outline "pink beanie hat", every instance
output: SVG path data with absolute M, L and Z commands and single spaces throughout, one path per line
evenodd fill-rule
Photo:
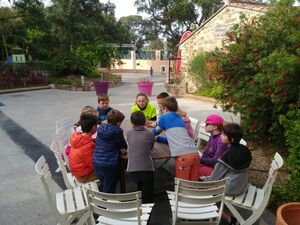
M 217 125 L 223 125 L 224 120 L 223 119 L 223 118 L 218 115 L 212 115 L 208 116 L 205 122 L 206 124 Z

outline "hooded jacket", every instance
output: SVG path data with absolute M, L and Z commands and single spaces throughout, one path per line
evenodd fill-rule
M 109 107 L 105 109 L 103 109 L 98 106 L 97 109 L 97 110 L 99 114 L 99 124 L 103 123 L 102 122 L 102 121 L 107 120 L 107 115 L 112 109 L 113 108 Z
M 229 147 L 222 157 L 218 160 L 212 173 L 208 180 L 217 180 L 225 178 L 229 178 L 228 182 L 226 187 L 225 194 L 229 196 L 236 196 L 242 194 L 246 189 L 248 185 L 248 170 L 250 166 L 252 159 L 251 153 L 247 147 L 240 144 L 238 145 Z
M 93 155 L 95 144 L 94 138 L 93 140 L 91 136 L 84 136 L 80 133 L 78 132 L 74 132 L 70 139 L 71 149 L 69 157 L 69 162 L 71 173 L 76 177 L 80 177 L 88 174 L 94 171 L 93 162 Z
M 98 127 L 97 132 L 96 144 L 94 153 L 93 158 L 93 163 L 94 167 L 101 168 L 116 168 L 118 164 L 119 160 L 120 149 L 122 148 L 126 148 L 127 150 L 127 144 L 124 138 L 123 134 L 123 130 L 119 127 L 115 125 L 111 124 L 102 124 L 102 125 Z

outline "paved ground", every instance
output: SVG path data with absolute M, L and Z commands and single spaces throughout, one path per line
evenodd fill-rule
M 50 213 L 45 194 L 41 181 L 34 171 L 34 164 L 39 157 L 43 154 L 49 163 L 51 171 L 56 170 L 56 163 L 48 147 L 53 139 L 55 132 L 55 121 L 64 117 L 71 116 L 79 116 L 80 110 L 87 105 L 97 106 L 97 101 L 95 92 L 76 92 L 51 89 L 38 91 L 4 94 L 0 95 L 0 147 L 1 151 L 0 166 L 0 178 L 1 182 L 0 191 L 0 216 L 1 220 L 0 224 L 9 225 L 46 225 L 55 224 L 55 219 Z M 122 111 L 128 117 L 130 114 L 130 109 L 134 102 L 137 91 L 136 81 L 148 75 L 138 74 L 127 74 L 123 76 L 124 85 L 115 88 L 109 89 L 109 94 L 111 101 L 111 106 Z M 217 112 L 229 121 L 233 120 L 239 122 L 239 117 L 226 113 L 222 113 L 220 109 L 215 109 L 212 104 L 190 99 L 178 98 L 179 104 L 182 109 L 188 112 L 189 115 L 201 120 L 205 119 L 207 115 Z M 156 95 L 164 90 L 164 77 L 160 76 L 153 77 L 155 83 L 153 93 L 150 99 L 155 104 Z M 53 172 L 54 178 L 57 182 L 59 186 L 63 187 L 61 176 L 57 173 Z M 272 224 L 275 222 L 271 221 L 264 224 Z M 273 216 L 267 216 L 268 219 Z M 160 173 L 157 177 L 159 180 Z

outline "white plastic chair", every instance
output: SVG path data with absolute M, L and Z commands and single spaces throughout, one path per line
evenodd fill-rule
M 99 182 L 99 180 L 87 183 L 82 183 L 77 180 L 75 176 L 74 177 L 70 171 L 69 173 L 66 167 L 66 164 L 62 158 L 61 150 L 59 146 L 59 144 L 57 140 L 55 140 L 51 143 L 50 148 L 54 154 L 57 160 L 57 163 L 59 167 L 59 171 L 61 171 L 65 185 L 68 188 L 73 188 L 79 186 L 85 186 L 94 190 L 99 190 L 98 188 L 100 180 Z M 63 156 L 66 157 L 68 156 Z
M 63 152 L 60 147 L 58 140 L 56 139 L 51 143 L 50 148 L 54 154 L 56 158 L 59 169 L 59 171 L 61 171 L 65 185 L 68 188 L 72 188 L 77 186 L 76 184 L 75 177 L 69 172 L 67 170 L 65 161 L 62 158 L 63 155 L 65 160 L 67 158 L 66 154 L 63 154 Z
M 70 138 L 72 135 L 74 131 L 74 128 L 72 127 L 60 127 L 56 132 L 57 139 L 59 146 L 59 148 L 61 152 L 64 157 L 64 160 L 68 168 L 69 169 L 70 169 L 69 164 L 68 158 L 66 154 L 66 149 L 69 145 L 70 147 Z
M 189 117 L 191 124 L 191 126 L 194 132 L 194 136 L 196 140 L 194 141 L 196 141 L 198 148 L 200 144 L 198 137 L 200 128 L 200 123 L 196 118 L 190 117 Z
M 87 192 L 89 207 L 91 214 L 91 220 L 93 225 L 96 224 L 94 220 L 93 213 L 99 215 L 98 222 L 97 224 L 114 225 L 139 225 L 146 224 L 149 217 L 153 204 L 141 204 L 141 192 L 136 192 L 121 194 L 111 194 L 99 192 L 88 189 L 87 188 Z
M 198 140 L 200 144 L 200 140 L 203 140 L 207 142 L 209 139 L 211 135 L 211 134 L 205 131 L 205 122 L 200 122 L 199 125 Z M 247 142 L 243 139 L 241 139 L 240 141 L 240 145 L 241 144 L 245 146 L 247 146 Z
M 83 187 L 77 187 L 73 189 L 69 189 L 62 192 L 55 192 L 55 183 L 53 179 L 47 163 L 44 157 L 45 156 L 41 156 L 35 165 L 35 170 L 41 177 L 42 182 L 46 191 L 48 202 L 53 213 L 60 225 L 81 225 L 85 224 L 88 225 L 89 218 L 89 214 L 87 202 L 86 198 L 84 198 L 85 194 L 85 191 Z
M 219 224 L 221 217 L 223 209 L 224 201 L 224 196 L 227 179 L 217 181 L 201 182 L 196 182 L 179 179 L 175 177 L 175 192 L 168 192 L 173 214 L 173 225 L 178 224 L 204 224 L 208 225 L 213 224 Z
M 270 167 L 269 171 L 269 175 L 262 189 L 254 186 L 250 184 L 245 192 L 241 195 L 235 197 L 231 197 L 225 196 L 225 204 L 229 209 L 233 215 L 238 221 L 242 225 L 251 225 L 255 223 L 259 219 L 266 207 L 268 203 L 271 193 L 274 182 L 277 175 L 278 170 L 283 166 L 283 160 L 280 154 L 276 153 Z M 245 209 L 251 212 L 251 214 L 248 218 L 244 218 L 237 209 L 236 207 L 240 208 Z
M 66 117 L 62 119 L 56 121 L 56 130 L 57 130 L 63 127 L 63 128 L 67 128 L 71 127 L 74 128 L 74 124 L 78 122 L 78 118 L 77 117 L 77 121 L 75 117 Z

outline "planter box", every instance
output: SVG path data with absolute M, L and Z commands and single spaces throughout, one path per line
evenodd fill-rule
M 152 94 L 153 82 L 147 82 L 143 83 L 141 82 L 139 83 L 138 84 L 138 89 L 140 93 L 143 93 L 147 95 L 151 95 Z
M 94 86 L 96 91 L 96 95 L 98 95 L 102 93 L 106 94 L 108 93 L 109 83 L 110 82 L 106 82 L 94 81 L 93 84 L 94 82 Z
M 168 92 L 172 95 L 174 96 L 178 96 L 180 92 L 180 86 L 175 84 L 165 84 L 165 85 L 167 92 Z

